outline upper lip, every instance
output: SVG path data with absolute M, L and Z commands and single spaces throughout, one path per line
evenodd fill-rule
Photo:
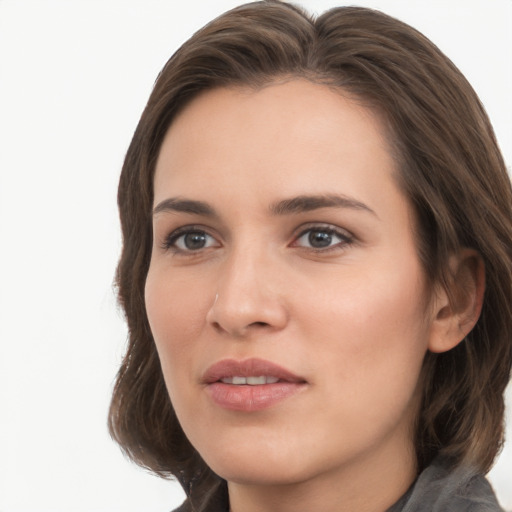
M 282 381 L 291 382 L 305 382 L 305 379 L 276 364 L 266 360 L 256 358 L 244 359 L 246 360 L 225 359 L 215 363 L 206 370 L 202 377 L 203 383 L 210 384 L 221 380 L 222 379 L 237 376 L 245 377 L 256 376 L 269 376 L 276 377 Z

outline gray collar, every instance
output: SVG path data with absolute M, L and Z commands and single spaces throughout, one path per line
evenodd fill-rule
M 422 472 L 406 494 L 386 512 L 504 512 L 498 503 L 493 490 L 486 478 L 470 467 L 460 467 L 450 471 L 441 459 L 437 459 Z

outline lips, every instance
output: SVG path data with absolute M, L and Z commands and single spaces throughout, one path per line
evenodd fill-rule
M 207 384 L 209 384 L 229 378 L 238 377 L 256 377 L 263 376 L 276 378 L 281 381 L 290 382 L 305 382 L 305 380 L 282 367 L 268 361 L 255 358 L 239 361 L 230 358 L 223 360 L 209 367 L 205 373 L 202 380 Z
M 204 374 L 202 379 L 208 394 L 215 404 L 226 409 L 249 412 L 269 408 L 290 397 L 305 387 L 306 383 L 305 379 L 280 366 L 265 360 L 253 358 L 241 361 L 230 359 L 223 360 L 209 367 Z

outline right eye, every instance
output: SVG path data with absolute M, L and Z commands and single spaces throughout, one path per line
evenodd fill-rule
M 184 229 L 170 234 L 165 241 L 164 248 L 176 251 L 177 252 L 189 252 L 187 253 L 195 252 L 212 247 L 220 246 L 215 238 L 204 231 L 196 229 Z

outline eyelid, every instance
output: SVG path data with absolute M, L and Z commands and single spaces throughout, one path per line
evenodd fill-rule
M 355 242 L 355 237 L 350 231 L 333 224 L 317 222 L 312 222 L 302 225 L 296 229 L 290 246 L 301 248 L 308 251 L 325 253 L 334 250 L 340 250 Z M 213 234 L 209 228 L 203 225 L 193 224 L 181 226 L 174 229 L 164 236 L 160 244 L 162 250 L 187 255 L 198 254 L 213 247 L 211 246 L 194 250 L 192 249 L 188 250 L 179 248 L 175 244 L 180 237 L 191 233 L 198 232 L 202 233 L 211 238 L 216 242 L 214 247 L 219 247 L 222 245 L 217 234 Z M 297 243 L 299 239 L 309 232 L 314 230 L 328 232 L 338 237 L 341 241 L 331 246 L 320 248 L 302 246 Z
M 289 245 L 315 252 L 327 252 L 333 250 L 340 250 L 344 248 L 348 245 L 352 245 L 355 241 L 355 237 L 352 233 L 345 229 L 335 225 L 326 223 L 308 223 L 308 224 L 300 226 L 295 235 L 291 244 Z M 331 233 L 341 239 L 342 242 L 323 248 L 305 247 L 297 245 L 297 242 L 310 231 L 323 231 Z
M 188 234 L 198 232 L 203 233 L 217 242 L 216 246 L 219 247 L 221 246 L 217 236 L 212 234 L 211 230 L 201 225 L 184 225 L 186 226 L 181 226 L 173 230 L 162 238 L 161 247 L 164 251 L 171 251 L 178 254 L 194 254 L 202 252 L 202 251 L 211 248 L 209 247 L 195 250 L 187 250 L 176 247 L 175 242 L 181 237 Z

